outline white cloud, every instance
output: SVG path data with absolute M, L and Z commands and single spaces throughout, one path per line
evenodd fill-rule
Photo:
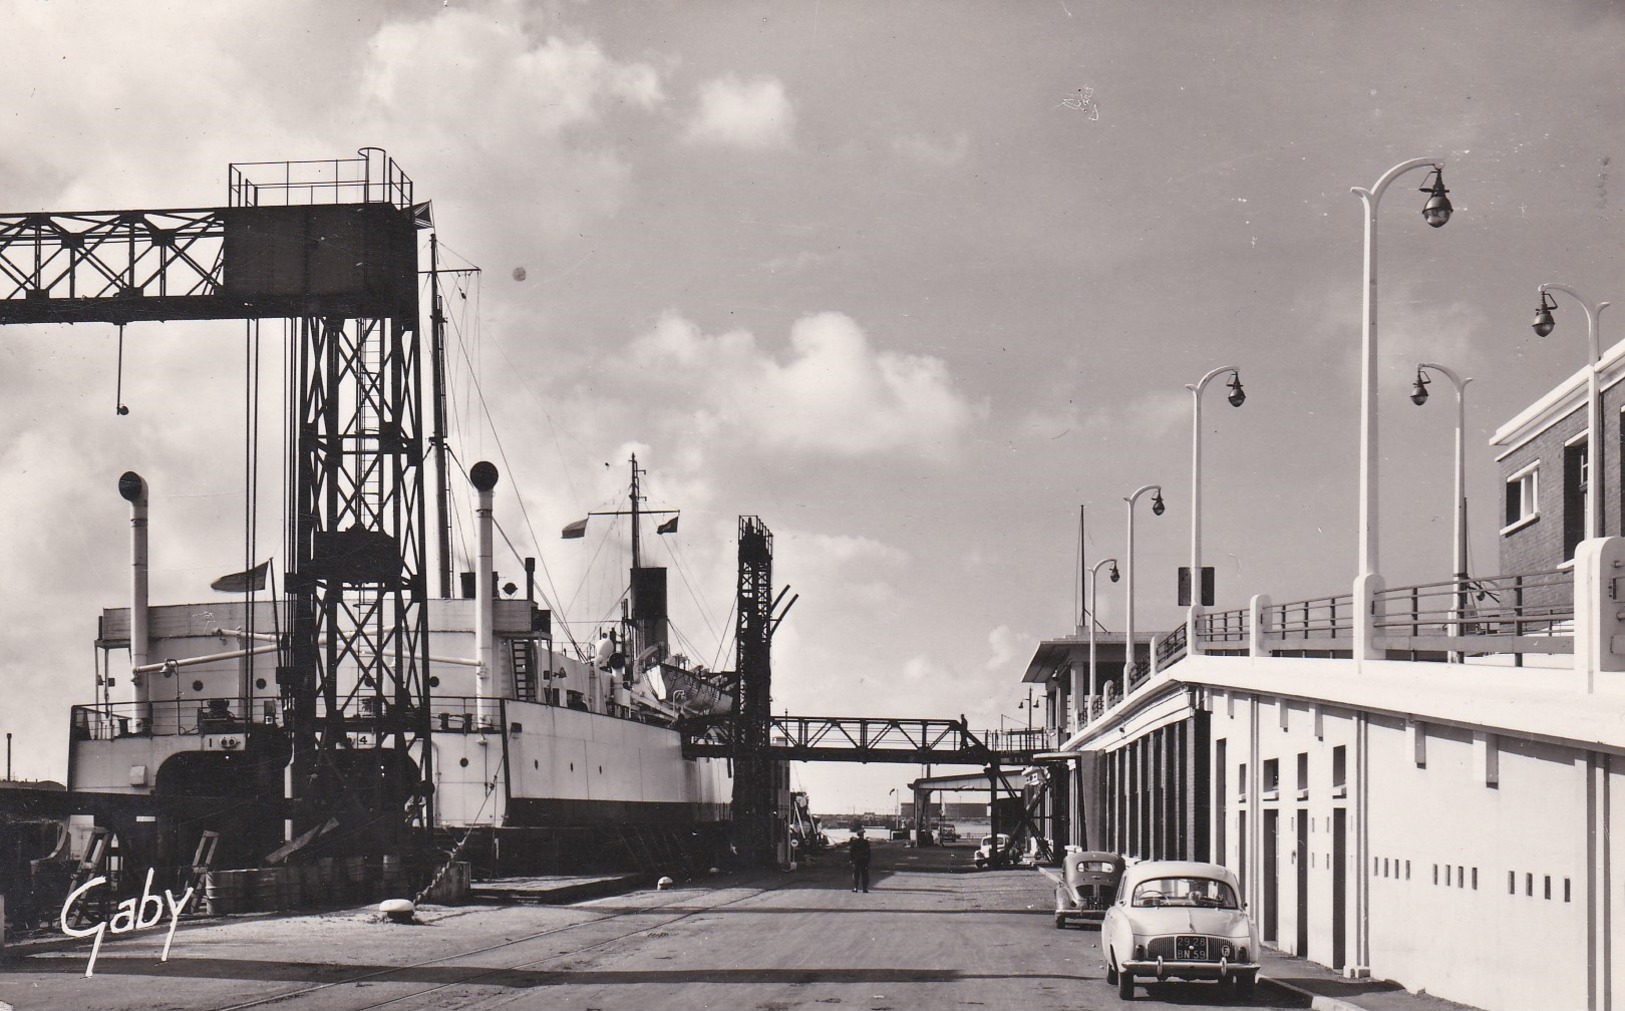
M 757 449 L 849 457 L 904 453 L 938 459 L 950 457 L 964 432 L 986 414 L 986 406 L 972 403 L 959 390 L 941 359 L 876 349 L 854 319 L 835 311 L 804 316 L 791 326 L 789 356 L 782 360 L 760 347 L 752 333 L 738 330 L 710 337 L 682 317 L 668 313 L 652 332 L 635 340 L 630 355 L 637 371 L 655 381 L 684 409 L 684 423 L 704 434 L 725 430 Z
M 941 139 L 925 134 L 911 134 L 894 138 L 892 146 L 894 151 L 918 162 L 939 167 L 953 167 L 961 164 L 968 158 L 970 147 L 969 135 L 964 132 L 959 132 L 950 137 Z
M 988 636 L 990 655 L 984 666 L 985 670 L 996 674 L 1012 676 L 1025 670 L 1026 663 L 1034 651 L 1038 641 L 1033 635 L 1013 630 L 1009 626 L 1001 624 L 993 629 Z
M 1138 441 L 1152 441 L 1166 436 L 1182 425 L 1188 425 L 1191 410 L 1189 393 L 1183 390 L 1166 389 L 1143 393 L 1125 406 L 1116 408 L 1098 407 L 1084 419 L 1084 429 L 1099 437 L 1127 430 Z
M 783 148 L 790 146 L 795 124 L 795 114 L 781 81 L 767 76 L 746 82 L 732 73 L 703 83 L 699 89 L 698 106 L 685 134 L 690 141 L 753 149 Z
M 443 9 L 429 19 L 384 25 L 368 40 L 359 88 L 358 127 L 373 135 L 396 138 L 403 164 L 436 163 L 444 171 L 437 189 L 452 206 L 448 218 L 514 232 L 516 244 L 534 245 L 534 236 L 571 236 L 596 217 L 613 213 L 625 200 L 632 167 L 613 139 L 613 117 L 627 113 L 648 114 L 666 102 L 658 69 L 645 62 L 616 60 L 594 41 L 543 33 L 506 3 L 481 8 Z M 516 217 L 509 202 L 490 199 L 497 194 L 522 197 L 527 212 Z

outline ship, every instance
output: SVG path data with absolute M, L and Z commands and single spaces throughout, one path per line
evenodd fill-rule
M 429 741 L 433 758 L 425 809 L 432 803 L 432 825 L 483 875 L 654 868 L 692 871 L 715 864 L 727 849 L 732 778 L 727 759 L 683 757 L 680 719 L 731 713 L 734 701 L 726 672 L 711 671 L 670 648 L 666 568 L 643 564 L 643 473 L 634 454 L 626 510 L 593 515 L 630 517 L 632 561 L 620 620 L 587 643 L 554 638 L 554 613 L 537 602 L 533 564 L 526 564 L 524 588 L 503 580 L 492 564 L 490 491 L 477 485 L 496 471 L 488 464 L 473 467 L 480 564 L 461 575 L 463 596 L 429 601 Z M 104 699 L 72 710 L 68 792 L 101 797 L 154 798 L 170 816 L 159 820 L 139 803 L 106 803 L 96 817 L 126 854 L 136 847 L 150 863 L 189 854 L 203 831 L 215 831 L 221 866 L 257 865 L 295 840 L 283 806 L 292 755 L 278 682 L 279 632 L 293 623 L 285 599 L 272 598 L 147 605 L 142 655 L 132 658 L 131 606 L 104 609 L 96 641 Z M 379 740 L 376 704 L 357 667 L 340 755 L 383 764 L 406 764 Z M 379 813 L 363 808 L 360 817 L 306 843 L 306 855 L 378 851 L 365 835 Z M 133 584 L 144 580 L 146 519 L 134 504 Z M 232 595 L 268 580 L 268 565 L 216 581 Z M 120 669 L 145 682 L 145 700 L 111 700 Z

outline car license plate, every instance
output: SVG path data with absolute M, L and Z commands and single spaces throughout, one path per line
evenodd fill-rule
M 1205 961 L 1208 957 L 1208 945 L 1206 936 L 1177 936 L 1175 948 L 1176 959 L 1183 961 Z

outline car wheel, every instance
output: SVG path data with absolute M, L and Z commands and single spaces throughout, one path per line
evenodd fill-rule
M 1118 973 L 1113 960 L 1109 960 L 1106 969 L 1105 980 L 1108 985 L 1117 985 L 1118 981 Z
M 1121 1000 L 1134 1000 L 1135 976 L 1132 972 L 1123 971 L 1118 974 L 1118 995 Z
M 1064 915 L 1057 914 L 1054 918 L 1054 921 L 1056 929 L 1065 929 L 1066 925 L 1066 919 Z

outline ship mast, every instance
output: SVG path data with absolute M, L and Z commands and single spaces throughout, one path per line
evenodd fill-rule
M 446 463 L 447 437 L 445 374 L 445 320 L 439 282 L 437 233 L 431 231 L 429 238 L 431 302 L 430 310 L 431 330 L 432 431 L 431 440 L 434 450 L 439 596 L 444 599 L 452 598 L 452 566 L 450 542 L 449 479 Z

